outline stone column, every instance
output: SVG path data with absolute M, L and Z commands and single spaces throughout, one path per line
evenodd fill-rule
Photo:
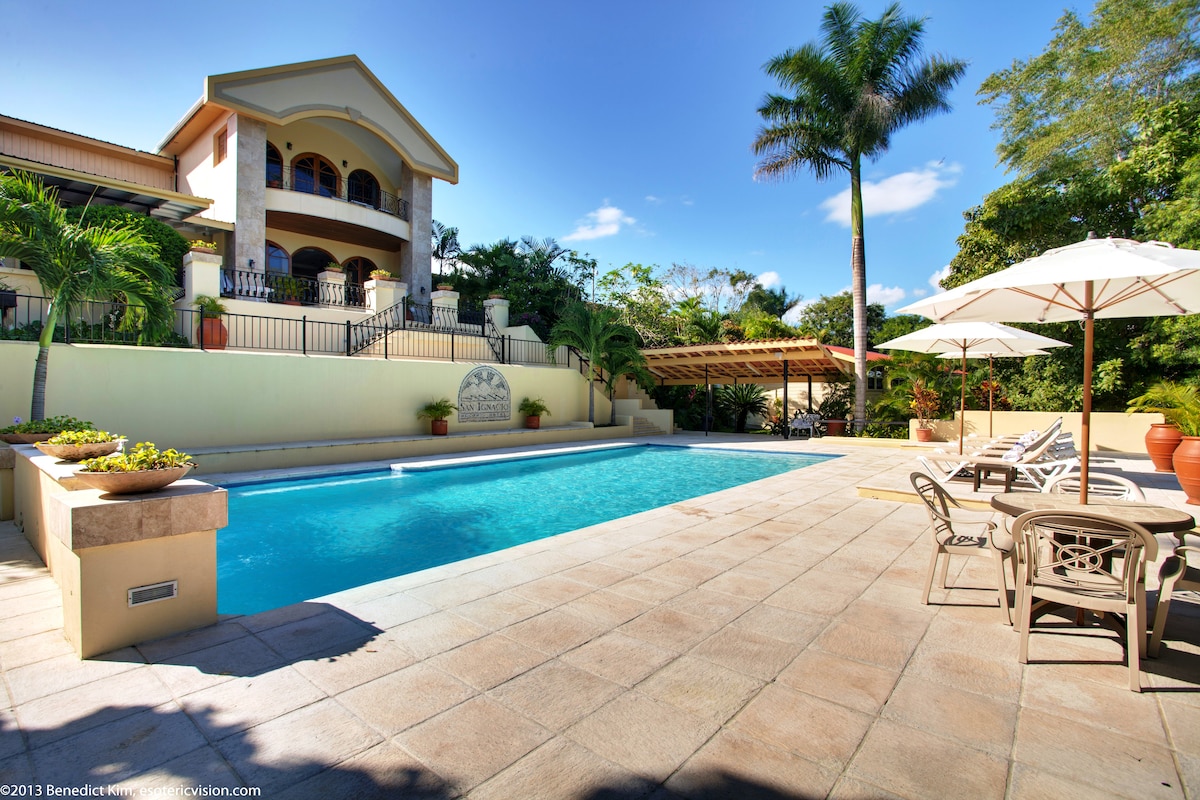
M 510 300 L 499 298 L 490 298 L 484 301 L 485 314 L 495 327 L 499 333 L 503 334 L 509 325 L 509 314 Z
M 250 270 L 250 260 L 254 261 L 253 271 L 262 272 L 266 271 L 265 256 L 265 185 L 266 127 L 265 123 L 235 114 L 228 122 L 231 156 L 236 159 L 237 179 L 236 212 L 232 269 Z
M 384 279 L 371 279 L 364 283 L 366 298 L 366 307 L 368 311 L 374 314 L 385 310 L 402 301 L 408 293 L 408 286 L 403 282 Z
M 400 196 L 410 204 L 410 221 L 411 239 L 402 246 L 400 254 L 400 275 L 417 295 L 423 295 L 431 289 L 432 179 L 429 175 L 416 173 L 406 163 L 402 168 L 401 180 L 398 187 Z

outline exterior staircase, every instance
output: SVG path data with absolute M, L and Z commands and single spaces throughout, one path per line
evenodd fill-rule
M 644 417 L 633 416 L 633 431 L 632 435 L 636 437 L 664 435 L 666 432 Z

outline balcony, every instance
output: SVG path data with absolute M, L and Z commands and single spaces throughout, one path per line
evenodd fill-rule
M 222 296 L 226 297 L 298 305 L 361 309 L 366 307 L 364 286 L 353 283 L 330 283 L 302 277 L 279 273 L 263 273 L 232 269 L 222 269 Z
M 281 189 L 338 200 L 391 215 L 410 223 L 410 206 L 408 201 L 378 189 L 351 185 L 348 181 L 333 175 L 316 175 L 313 171 L 275 166 L 268 169 L 266 184 L 268 188 Z

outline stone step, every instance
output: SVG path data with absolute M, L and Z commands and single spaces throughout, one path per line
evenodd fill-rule
M 665 432 L 656 425 L 645 418 L 635 416 L 633 419 L 633 436 L 652 436 L 663 435 Z

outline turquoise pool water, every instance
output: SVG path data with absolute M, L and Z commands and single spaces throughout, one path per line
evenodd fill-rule
M 230 525 L 218 532 L 218 601 L 220 614 L 249 614 L 550 536 L 812 465 L 832 457 L 645 445 L 618 449 L 417 472 L 377 472 L 228 486 Z

